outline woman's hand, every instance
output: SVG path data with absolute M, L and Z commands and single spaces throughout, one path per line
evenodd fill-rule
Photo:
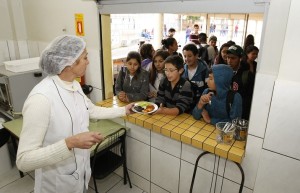
M 134 112 L 131 110 L 134 105 L 134 103 L 131 103 L 125 106 L 126 114 L 127 115 L 131 114 Z
M 103 139 L 102 135 L 100 133 L 96 132 L 84 132 L 72 136 L 65 139 L 67 147 L 71 150 L 72 148 L 87 149 L 91 148 L 91 147 L 97 143 L 101 142 Z

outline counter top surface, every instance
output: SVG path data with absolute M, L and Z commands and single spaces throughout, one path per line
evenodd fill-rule
M 191 115 L 186 113 L 176 116 L 157 114 L 152 115 L 142 114 L 135 113 L 124 117 L 125 121 L 135 124 L 168 137 L 200 149 L 210 152 L 238 163 L 241 163 L 245 154 L 245 141 L 233 141 L 230 145 L 222 144 L 218 144 L 216 141 L 216 130 L 214 125 L 208 124 L 201 120 L 195 120 Z M 119 101 L 115 96 L 114 98 L 105 100 L 97 103 L 97 105 L 104 107 L 116 107 L 125 106 L 126 103 Z

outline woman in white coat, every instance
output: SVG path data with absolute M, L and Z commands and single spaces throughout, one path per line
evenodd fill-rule
M 25 172 L 35 170 L 35 193 L 55 193 L 59 192 L 70 193 L 84 193 L 88 188 L 88 183 L 91 175 L 90 164 L 90 157 L 89 148 L 103 139 L 100 133 L 92 132 L 88 132 L 89 118 L 96 119 L 105 119 L 123 116 L 130 113 L 132 104 L 118 108 L 107 108 L 95 106 L 84 94 L 79 83 L 75 79 L 76 77 L 83 76 L 89 63 L 87 56 L 86 43 L 79 37 L 68 35 L 64 35 L 56 38 L 51 43 L 43 52 L 40 59 L 40 67 L 49 75 L 33 88 L 25 102 L 23 109 L 23 125 L 18 148 L 17 159 L 17 165 L 20 170 Z

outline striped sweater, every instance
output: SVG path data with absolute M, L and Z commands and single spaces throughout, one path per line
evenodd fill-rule
M 167 80 L 169 79 L 165 78 L 161 81 L 155 102 L 158 106 L 162 104 L 166 107 L 170 108 L 174 108 L 174 107 L 178 108 L 179 112 L 179 114 L 181 114 L 190 110 L 192 102 L 193 102 L 193 95 L 190 82 L 181 77 L 173 89 L 172 90 L 171 83 Z

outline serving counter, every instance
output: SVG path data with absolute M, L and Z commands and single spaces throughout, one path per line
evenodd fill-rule
M 123 117 L 126 121 L 135 124 L 150 130 L 181 142 L 214 154 L 229 160 L 239 163 L 241 163 L 245 154 L 245 141 L 233 141 L 231 145 L 221 144 L 216 143 L 216 130 L 214 125 L 208 124 L 201 120 L 195 120 L 192 115 L 184 113 L 178 116 L 174 116 L 158 114 L 149 115 L 145 114 L 140 114 L 136 113 Z M 115 97 L 114 98 L 105 100 L 97 103 L 97 105 L 104 107 L 119 107 L 127 104 L 122 102 Z
M 214 181 L 215 189 L 221 189 L 223 193 L 242 192 L 244 181 L 244 173 L 241 164 L 245 155 L 245 141 L 234 141 L 229 145 L 216 143 L 216 130 L 214 125 L 208 124 L 201 120 L 196 120 L 189 114 L 184 113 L 178 116 L 174 116 L 158 114 L 151 114 L 153 115 L 135 113 L 127 116 L 122 117 L 122 119 L 113 119 L 119 123 L 130 129 L 127 135 L 127 163 L 132 183 L 140 187 L 147 192 L 176 192 L 185 193 L 189 191 L 200 192 L 209 192 Z M 127 104 L 120 101 L 115 97 L 97 103 L 97 105 L 104 107 L 119 107 Z M 224 179 L 226 164 L 230 166 L 229 172 L 234 171 L 236 179 Z M 234 188 L 226 185 L 223 187 L 223 179 L 227 185 L 233 182 Z M 232 161 L 233 165 L 239 165 L 232 170 L 232 164 L 227 163 L 227 160 Z M 196 176 L 196 171 L 200 169 L 200 173 Z M 204 157 L 199 163 L 199 158 L 209 155 Z M 222 180 L 215 180 L 218 178 Z

